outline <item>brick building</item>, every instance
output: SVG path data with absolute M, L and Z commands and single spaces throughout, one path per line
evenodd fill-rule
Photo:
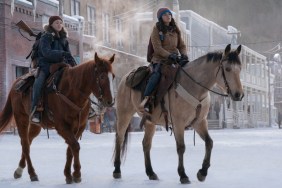
M 19 76 L 29 71 L 30 60 L 26 60 L 27 53 L 29 54 L 33 41 L 29 41 L 21 36 L 15 24 L 21 20 L 25 21 L 33 30 L 38 32 L 42 30 L 43 26 L 48 23 L 48 20 L 51 15 L 59 15 L 64 19 L 65 27 L 68 29 L 70 46 L 72 53 L 79 62 L 84 62 L 93 58 L 96 51 L 98 55 L 108 57 L 116 53 L 115 62 L 113 66 L 116 77 L 114 87 L 116 88 L 122 76 L 131 70 L 147 63 L 145 58 L 150 34 L 156 21 L 156 11 L 161 7 L 168 7 L 176 13 L 174 16 L 179 21 L 178 13 L 179 9 L 177 0 L 172 1 L 150 0 L 126 0 L 122 1 L 118 0 L 20 0 L 14 0 L 14 4 L 9 0 L 0 0 L 0 67 L 0 110 L 4 107 L 8 93 L 14 80 Z M 184 40 L 187 44 L 189 39 L 185 27 L 182 22 L 178 24 L 182 30 Z M 23 35 L 30 39 L 27 33 L 23 32 Z
M 48 20 L 51 15 L 58 15 L 59 11 L 59 3 L 53 0 L 38 0 L 35 7 L 32 0 L 15 0 L 13 5 L 11 0 L 0 0 L 0 71 L 0 109 L 3 109 L 10 89 L 14 80 L 18 77 L 29 71 L 30 59 L 26 60 L 26 57 L 30 51 L 34 41 L 29 41 L 20 34 L 16 25 L 15 24 L 21 20 L 25 21 L 34 31 L 42 31 L 44 25 L 48 23 Z M 65 25 L 69 33 L 69 37 L 70 47 L 73 55 L 79 60 L 80 46 L 79 40 L 80 36 L 79 27 L 79 20 L 64 16 Z M 32 40 L 34 40 L 34 38 L 29 37 L 27 33 L 22 32 L 23 35 Z

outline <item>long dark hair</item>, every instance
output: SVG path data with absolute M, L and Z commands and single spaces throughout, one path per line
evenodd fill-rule
M 56 37 L 61 38 L 66 38 L 68 37 L 68 33 L 66 29 L 65 28 L 64 26 L 61 31 L 57 32 L 51 25 L 45 25 L 44 28 L 44 30 L 49 32 L 51 33 L 55 33 Z
M 180 31 L 174 19 L 175 18 L 171 18 L 171 22 L 170 22 L 169 26 L 166 26 L 161 18 L 160 20 L 159 18 L 159 22 L 156 23 L 156 27 L 157 27 L 159 31 L 163 32 L 163 34 L 166 34 L 169 30 L 172 31 L 176 31 L 176 34 L 177 32 L 180 36 Z

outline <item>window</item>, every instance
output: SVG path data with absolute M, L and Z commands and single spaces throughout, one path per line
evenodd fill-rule
M 122 22 L 120 18 L 117 18 L 116 21 L 116 43 L 117 47 L 121 47 L 123 46 L 122 41 Z
M 29 72 L 29 68 L 28 67 L 24 67 L 16 66 L 16 78 L 17 78 Z
M 136 54 L 136 34 L 134 33 L 136 33 L 134 29 L 135 29 L 133 24 L 131 24 L 130 33 L 130 39 L 133 39 L 131 40 L 130 41 L 130 47 L 131 53 Z
M 71 0 L 71 13 L 72 17 L 74 15 L 80 15 L 80 2 L 77 0 Z
M 87 18 L 88 22 L 87 27 L 87 32 L 85 32 L 89 35 L 91 35 L 95 36 L 96 34 L 96 11 L 94 7 L 88 6 L 87 7 Z
M 110 42 L 109 37 L 109 14 L 105 13 L 103 15 L 103 40 L 105 45 L 109 45 Z

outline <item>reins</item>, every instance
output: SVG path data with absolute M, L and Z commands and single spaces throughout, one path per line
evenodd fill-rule
M 78 118 L 79 118 L 78 122 L 78 126 L 80 126 L 81 122 L 81 113 L 82 111 L 88 103 L 84 103 L 86 104 L 82 107 L 77 106 L 76 104 L 69 99 L 58 90 L 55 84 L 54 83 L 53 88 L 55 91 L 56 95 L 57 95 L 66 103 L 75 110 L 78 111 Z M 75 135 L 78 133 L 79 129 L 78 129 L 76 134 Z
M 197 81 L 191 76 L 181 67 L 180 68 L 184 73 L 187 76 L 195 83 L 205 89 L 213 93 L 224 97 L 228 97 L 228 94 L 223 94 L 210 89 L 203 85 L 199 82 Z M 227 93 L 230 93 L 230 89 L 227 81 L 225 75 L 223 68 L 222 63 L 224 60 L 225 59 L 221 59 L 219 67 L 217 74 L 218 74 L 219 70 L 222 69 L 222 73 L 225 85 L 227 88 Z
M 80 126 L 81 122 L 81 113 L 84 108 L 85 108 L 88 103 L 85 103 L 83 107 L 80 107 L 77 105 L 72 101 L 64 95 L 58 90 L 56 85 L 53 79 L 53 90 L 55 91 L 56 95 L 60 97 L 63 101 L 76 111 L 78 112 L 79 121 L 78 122 L 78 126 Z M 98 100 L 102 99 L 103 97 L 103 92 L 100 83 L 100 79 L 97 75 L 96 82 L 98 86 L 99 92 L 100 97 L 99 95 Z M 87 100 L 100 108 L 102 108 L 103 107 L 94 101 L 89 97 L 88 96 L 86 97 L 85 94 L 80 91 L 81 95 L 82 95 L 87 98 L 89 99 Z M 96 65 L 95 67 L 95 72 L 98 72 Z M 76 134 L 78 133 L 79 129 L 78 129 Z

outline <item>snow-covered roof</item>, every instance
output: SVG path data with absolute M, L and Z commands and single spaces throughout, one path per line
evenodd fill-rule
M 15 2 L 19 2 L 25 4 L 32 5 L 32 2 L 25 0 L 15 0 Z

